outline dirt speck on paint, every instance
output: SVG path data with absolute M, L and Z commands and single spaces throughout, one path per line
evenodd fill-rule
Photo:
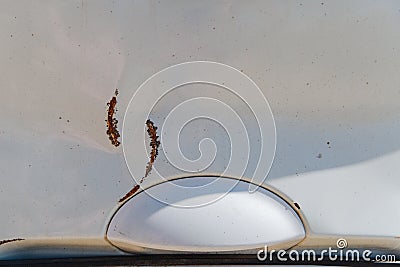
M 150 157 L 149 161 L 146 166 L 145 174 L 141 179 L 138 184 L 133 187 L 126 195 L 119 200 L 119 204 L 120 203 L 131 197 L 133 195 L 139 190 L 141 182 L 142 184 L 144 180 L 148 175 L 149 175 L 151 171 L 156 158 L 158 155 L 158 149 L 160 145 L 160 141 L 158 140 L 159 136 L 157 134 L 157 128 L 154 124 L 149 118 L 146 122 L 147 130 L 147 132 L 150 138 L 150 145 L 151 149 L 150 153 Z
M 116 147 L 117 147 L 121 144 L 120 143 L 117 139 L 121 136 L 120 135 L 117 128 L 118 121 L 114 116 L 116 112 L 117 97 L 118 93 L 118 89 L 115 89 L 115 94 L 107 104 L 108 108 L 107 118 L 106 123 L 107 121 L 107 129 L 106 134 L 108 135 L 109 139 L 112 142 L 110 143 Z
M 21 238 L 16 238 L 14 239 L 10 239 L 2 240 L 0 241 L 0 245 L 2 245 L 8 243 L 19 241 L 26 240 Z
M 293 203 L 297 209 L 300 209 L 300 205 L 297 203 L 295 202 Z

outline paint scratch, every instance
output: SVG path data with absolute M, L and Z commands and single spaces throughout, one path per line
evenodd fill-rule
M 2 240 L 0 241 L 0 245 L 2 245 L 8 243 L 19 241 L 26 240 L 21 238 L 16 238 L 14 239 L 10 239 Z

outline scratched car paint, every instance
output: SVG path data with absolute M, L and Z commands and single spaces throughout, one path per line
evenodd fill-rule
M 400 34 L 396 27 L 400 23 L 399 3 L 386 1 L 378 2 L 313 2 L 257 1 L 252 4 L 237 2 L 165 2 L 57 1 L 46 3 L 5 1 L 0 10 L 2 20 L 0 52 L 2 76 L 0 80 L 2 104 L 0 138 L 1 157 L 0 166 L 1 179 L 0 196 L 2 206 L 0 220 L 1 246 L 20 243 L 21 239 L 104 238 L 105 230 L 119 203 L 132 196 L 139 188 L 127 169 L 118 132 L 129 102 L 136 89 L 150 76 L 164 68 L 179 63 L 196 60 L 207 60 L 225 63 L 243 71 L 257 83 L 268 100 L 275 118 L 278 140 L 275 160 L 265 183 L 278 189 L 297 202 L 314 233 L 399 237 L 399 165 L 400 149 L 399 90 Z M 138 166 L 146 174 L 156 159 L 156 154 L 149 159 L 149 165 Z M 156 123 L 163 119 L 162 107 L 150 118 Z M 137 124 L 146 128 L 146 120 Z M 153 138 L 153 149 L 158 140 Z M 187 98 L 177 95 L 176 100 Z

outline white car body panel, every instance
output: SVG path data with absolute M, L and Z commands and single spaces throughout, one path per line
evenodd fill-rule
M 136 184 L 126 165 L 122 147 L 112 147 L 105 132 L 106 104 L 113 95 L 115 88 L 119 89 L 117 112 L 120 133 L 124 114 L 134 93 L 145 80 L 162 69 L 180 63 L 199 60 L 219 62 L 241 70 L 257 84 L 268 101 L 275 119 L 277 138 L 275 158 L 265 184 L 275 188 L 299 204 L 312 232 L 329 235 L 400 236 L 400 193 L 400 100 L 400 3 L 395 1 L 324 1 L 320 2 L 254 1 L 131 1 L 2 1 L 0 12 L 2 41 L 0 45 L 0 94 L 2 100 L 0 138 L 0 200 L 2 204 L 0 220 L 0 239 L 25 238 L 103 238 L 109 222 L 118 206 L 118 200 Z M 137 122 L 142 128 L 145 122 Z

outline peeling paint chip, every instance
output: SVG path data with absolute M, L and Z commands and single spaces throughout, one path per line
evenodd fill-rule
M 2 240 L 0 241 L 0 245 L 2 245 L 8 243 L 19 241 L 25 240 L 26 239 L 18 238 L 14 238 L 16 239 L 12 239 Z
M 106 119 L 107 125 L 107 129 L 106 133 L 109 137 L 109 140 L 112 142 L 110 143 L 116 147 L 117 147 L 121 144 L 120 143 L 117 139 L 121 136 L 120 135 L 117 129 L 118 120 L 114 117 L 115 112 L 116 114 L 116 108 L 117 101 L 116 97 L 118 94 L 118 89 L 116 89 L 115 92 L 115 96 L 113 96 L 111 100 L 107 104 L 108 108 L 107 121 Z

